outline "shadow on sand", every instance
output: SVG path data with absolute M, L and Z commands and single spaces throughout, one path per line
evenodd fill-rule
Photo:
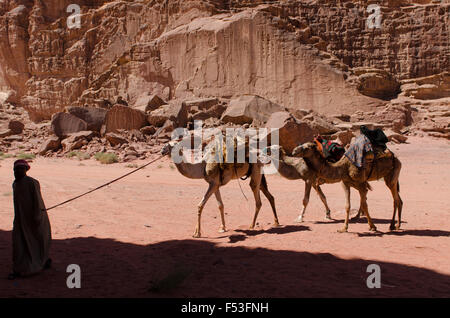
M 373 260 L 351 259 L 342 259 L 328 253 L 315 253 L 232 246 L 225 243 L 217 244 L 204 240 L 175 240 L 146 245 L 131 244 L 109 239 L 102 239 L 91 237 L 54 240 L 51 252 L 54 267 L 35 276 L 9 281 L 5 279 L 10 269 L 11 243 L 11 232 L 0 231 L 0 297 L 382 297 L 450 297 L 450 276 L 419 267 Z M 366 288 L 367 266 L 373 263 L 380 265 L 382 273 L 382 288 L 377 289 Z M 66 282 L 68 275 L 65 270 L 69 264 L 78 264 L 81 268 L 81 289 L 67 289 Z M 305 226 L 288 226 L 283 228 L 267 230 L 279 234 L 307 230 Z

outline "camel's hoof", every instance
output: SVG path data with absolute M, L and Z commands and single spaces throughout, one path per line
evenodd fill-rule
M 391 230 L 389 231 L 393 231 L 396 230 L 396 226 L 392 224 L 391 224 L 389 228 Z
M 369 230 L 369 231 L 376 232 L 377 230 L 378 229 L 374 226 L 375 227 L 371 227 Z
M 400 230 L 400 225 L 396 225 L 395 228 L 396 230 Z
M 221 230 L 220 228 L 218 232 L 220 233 L 224 233 L 228 231 L 226 228 L 221 228 Z
M 326 212 L 326 217 L 324 217 L 328 220 L 332 220 L 331 215 L 329 212 L 327 214 Z
M 344 228 L 336 231 L 339 233 L 346 233 L 347 232 L 347 228 Z
M 192 237 L 195 238 L 200 238 L 201 236 L 200 232 L 196 231 L 196 233 L 195 231 Z
M 297 220 L 296 218 L 294 222 L 297 223 L 303 223 L 303 218 L 302 217 L 298 217 Z
M 281 225 L 277 222 L 273 224 L 273 227 L 278 228 L 276 227 L 281 227 Z

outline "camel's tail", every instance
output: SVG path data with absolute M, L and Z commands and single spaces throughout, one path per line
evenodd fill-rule
M 247 179 L 251 176 L 252 172 L 253 166 L 252 164 L 249 164 L 249 168 L 245 176 L 246 177 L 241 177 L 240 179 L 242 180 L 246 180 Z
M 370 190 L 371 192 L 373 189 L 369 183 L 367 182 L 365 182 L 365 186 L 368 191 Z
M 399 181 L 397 181 L 397 188 L 398 194 L 400 192 L 400 188 Z

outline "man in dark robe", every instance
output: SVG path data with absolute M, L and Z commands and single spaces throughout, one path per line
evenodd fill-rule
M 14 164 L 14 170 L 15 180 L 13 184 L 14 208 L 15 215 L 14 219 L 12 235 L 13 247 L 13 272 L 8 277 L 10 280 L 20 276 L 26 276 L 31 275 L 51 266 L 51 260 L 49 257 L 49 250 L 51 242 L 51 229 L 49 220 L 40 189 L 40 185 L 38 181 L 26 175 L 30 167 L 26 160 L 17 160 Z

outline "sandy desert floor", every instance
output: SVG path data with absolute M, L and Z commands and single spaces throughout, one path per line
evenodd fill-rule
M 257 230 L 247 230 L 253 215 L 254 200 L 247 181 L 240 181 L 249 202 L 245 200 L 235 180 L 221 189 L 229 232 L 218 233 L 220 219 L 215 198 L 209 201 L 203 213 L 201 239 L 192 239 L 196 218 L 196 207 L 207 187 L 203 180 L 190 180 L 181 176 L 167 158 L 90 195 L 49 212 L 54 240 L 52 248 L 53 268 L 36 276 L 10 281 L 6 279 L 11 267 L 11 233 L 13 218 L 12 187 L 12 159 L 2 160 L 0 171 L 0 297 L 361 297 L 400 296 L 450 297 L 450 143 L 446 141 L 411 137 L 408 144 L 389 146 L 399 157 L 403 164 L 400 180 L 401 194 L 404 204 L 402 230 L 390 232 L 389 225 L 392 214 L 392 198 L 383 181 L 371 182 L 374 190 L 368 194 L 369 210 L 380 232 L 370 233 L 365 218 L 349 224 L 349 233 L 336 233 L 343 225 L 345 201 L 341 184 L 324 185 L 323 189 L 331 206 L 333 221 L 325 220 L 324 208 L 316 193 L 312 192 L 310 204 L 304 222 L 300 224 L 293 222 L 300 211 L 304 185 L 302 181 L 289 181 L 277 175 L 268 176 L 269 189 L 275 197 L 281 228 L 272 228 L 272 214 L 268 202 L 264 197 Z M 131 170 L 124 164 L 102 165 L 93 160 L 85 161 L 39 158 L 34 160 L 29 175 L 40 181 L 44 198 L 48 207 L 109 181 Z M 68 264 L 78 264 L 81 269 L 81 289 L 69 289 L 66 285 Z M 378 264 L 381 269 L 381 289 L 369 289 L 366 284 L 368 264 Z M 356 209 L 360 203 L 356 191 L 352 190 L 352 207 Z

